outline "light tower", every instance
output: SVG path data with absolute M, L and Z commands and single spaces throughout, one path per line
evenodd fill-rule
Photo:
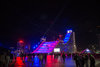
M 73 32 L 73 51 L 74 53 L 78 51 L 77 50 L 75 38 L 75 32 Z

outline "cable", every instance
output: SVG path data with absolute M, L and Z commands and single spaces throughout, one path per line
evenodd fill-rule
M 51 25 L 50 26 L 44 34 L 43 37 L 44 37 L 53 26 L 55 24 L 59 17 L 62 13 L 64 10 L 66 3 L 66 1 L 62 8 L 58 13 L 58 14 L 55 19 L 53 24 Z

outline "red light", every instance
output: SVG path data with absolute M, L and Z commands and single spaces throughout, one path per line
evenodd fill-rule
M 59 40 L 59 38 L 56 39 Z
M 21 41 L 20 39 L 19 43 L 23 43 L 22 39 Z
M 59 35 L 60 39 L 62 36 L 63 35 Z
M 16 60 L 15 67 L 18 66 L 23 65 L 24 64 L 21 58 L 22 57 L 16 57 Z

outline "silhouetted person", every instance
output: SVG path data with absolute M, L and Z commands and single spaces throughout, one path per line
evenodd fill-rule
M 80 58 L 77 53 L 74 57 L 75 62 L 76 66 L 76 67 L 80 67 Z
M 10 61 L 10 57 L 8 52 L 5 57 L 7 58 L 5 58 L 6 62 L 5 66 L 8 67 Z
M 10 62 L 14 61 L 13 60 L 13 54 L 10 53 Z
M 0 53 L 0 67 L 3 67 L 4 65 L 4 60 L 5 58 L 3 53 Z
M 78 57 L 77 53 L 74 57 L 75 62 L 76 66 L 77 67 L 79 67 Z
M 33 57 L 35 57 L 35 54 L 33 52 Z
M 46 63 L 47 55 L 48 54 L 44 54 L 45 63 Z
M 65 61 L 66 56 L 64 52 L 62 55 L 62 56 L 64 63 Z
M 0 67 L 5 67 L 6 65 L 6 52 L 3 52 L 0 58 L 1 63 Z
M 43 63 L 43 55 L 41 54 L 40 53 L 39 58 L 41 63 Z
M 80 55 L 80 66 L 83 67 L 84 67 L 85 61 L 84 55 L 82 55 L 84 54 Z
M 86 67 L 88 67 L 88 55 L 85 55 L 85 63 Z
M 90 67 L 95 67 L 95 59 L 93 55 L 90 55 Z

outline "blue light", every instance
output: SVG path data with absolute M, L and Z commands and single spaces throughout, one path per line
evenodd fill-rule
M 34 59 L 34 63 L 33 63 L 35 66 L 39 66 L 39 60 L 38 56 L 35 56 Z
M 29 48 L 27 46 L 24 48 Z
M 67 39 L 69 39 L 69 37 L 64 38 Z
M 35 48 L 34 46 L 33 48 Z
M 1 42 L 0 45 L 1 46 L 2 46 Z
M 67 43 L 70 37 L 71 33 L 67 33 L 64 40 L 64 43 Z
M 37 44 L 36 47 L 38 46 Z
M 13 50 L 12 52 L 11 50 L 11 54 L 14 54 Z

